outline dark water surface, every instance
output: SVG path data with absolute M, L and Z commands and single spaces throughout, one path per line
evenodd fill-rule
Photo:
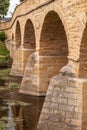
M 5 126 L 5 130 L 36 130 L 36 128 L 39 117 L 43 103 L 44 99 L 44 97 L 36 97 L 27 95 L 19 94 L 17 89 L 13 91 L 9 90 L 1 91 L 0 89 L 0 124 L 4 124 L 3 123 L 7 126 Z M 2 86 L 5 81 L 4 81 L 0 83 L 2 83 Z

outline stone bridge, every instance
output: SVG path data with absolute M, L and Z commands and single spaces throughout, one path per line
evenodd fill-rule
M 85 118 L 87 114 L 87 103 L 85 99 L 87 98 L 87 62 L 87 0 L 32 0 L 25 0 L 24 2 L 17 6 L 11 19 L 11 20 L 5 23 L 0 23 L 0 31 L 4 30 L 7 36 L 7 45 L 10 51 L 10 54 L 13 60 L 13 62 L 11 70 L 11 75 L 22 76 L 23 76 L 23 78 L 20 89 L 20 92 L 25 94 L 29 94 L 37 96 L 41 96 L 45 95 L 49 85 L 50 81 L 51 78 L 60 73 L 60 69 L 63 68 L 63 75 L 69 71 L 73 73 L 75 84 L 74 82 L 74 87 L 80 88 L 81 89 L 76 89 L 75 93 L 81 92 L 80 93 L 78 97 L 78 98 L 81 102 L 80 106 L 81 107 L 76 107 L 76 110 L 79 114 L 81 111 L 82 115 L 81 122 L 76 122 L 82 126 L 77 129 L 80 130 L 87 130 L 87 118 L 85 121 Z M 77 130 L 75 126 L 73 129 L 66 127 L 67 130 Z M 73 92 L 73 88 L 69 88 L 71 89 L 69 90 Z M 68 98 L 74 97 L 72 96 L 68 96 Z M 70 106 L 73 106 L 68 104 L 70 109 Z M 82 121 L 82 118 L 84 118 L 84 121 Z M 65 130 L 65 127 L 64 129 L 62 128 L 61 130 Z M 70 102 L 73 103 L 73 100 Z M 53 78 L 52 82 L 55 78 Z M 47 130 L 47 128 L 44 129 Z M 60 130 L 60 128 L 59 129 L 56 130 Z M 72 87 L 71 83 L 70 84 Z M 43 126 L 41 129 L 42 130 Z M 77 105 L 78 106 L 78 102 Z

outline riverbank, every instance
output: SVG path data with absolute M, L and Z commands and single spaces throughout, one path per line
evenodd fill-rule
M 10 57 L 9 52 L 6 47 L 5 42 L 1 42 L 0 40 L 0 68 L 9 67 L 11 66 L 11 61 Z

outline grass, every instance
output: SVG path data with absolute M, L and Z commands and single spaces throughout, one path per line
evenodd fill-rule
M 0 63 L 6 63 L 6 57 L 4 56 L 5 57 L 0 56 Z
M 4 42 L 0 42 L 0 55 L 3 55 L 8 56 L 9 55 L 9 51 L 8 51 Z
M 7 63 L 9 56 L 9 52 L 6 47 L 5 42 L 1 42 L 0 40 L 0 60 L 1 66 L 3 64 L 7 64 Z
M 17 83 L 13 83 L 13 82 L 9 84 L 9 88 L 13 90 L 19 88 L 19 84 Z
M 10 78 L 12 77 L 9 76 L 10 72 L 10 68 L 3 68 L 5 69 L 1 69 L 0 72 L 0 92 L 3 91 L 10 90 L 14 91 L 13 90 L 19 89 L 20 86 L 21 85 L 14 80 Z

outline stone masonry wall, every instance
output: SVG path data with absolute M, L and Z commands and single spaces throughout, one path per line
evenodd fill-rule
M 45 94 L 48 86 L 44 86 L 50 81 L 51 76 L 56 75 L 58 70 L 59 73 L 59 69 L 68 62 L 68 65 L 60 71 L 59 75 L 53 77 L 50 83 L 45 101 L 40 118 L 37 129 L 40 130 L 80 130 L 87 130 L 87 72 L 87 45 L 86 47 L 87 40 L 86 36 L 87 32 L 87 0 L 30 0 L 26 0 L 25 2 L 17 7 L 11 20 L 11 21 L 4 23 L 0 23 L 0 31 L 5 30 L 7 37 L 7 39 L 12 41 L 12 36 L 14 36 L 14 47 L 16 44 L 16 38 L 20 36 L 21 44 L 19 48 L 11 51 L 13 59 L 13 63 L 12 67 L 11 74 L 14 73 L 14 75 L 24 75 L 22 83 L 20 92 L 39 96 Z M 29 21 L 29 26 L 26 27 L 26 21 L 29 19 L 31 21 L 33 28 L 33 34 L 35 34 L 35 38 L 33 44 L 30 42 L 31 46 L 24 45 L 24 43 L 29 43 L 32 39 L 33 38 L 28 31 L 31 26 Z M 61 67 L 57 56 L 59 56 L 58 53 L 63 57 L 69 57 L 64 60 L 62 65 L 62 58 L 60 58 L 61 63 Z M 21 35 L 17 35 L 16 28 L 16 24 L 19 20 L 20 27 L 20 31 L 17 32 Z M 23 50 L 23 46 L 26 49 L 32 49 L 33 45 L 35 53 Z M 55 56 L 55 59 L 51 60 L 49 64 L 48 62 L 50 59 L 47 61 L 48 56 Z M 45 79 L 46 82 L 44 83 L 45 74 L 50 76 Z M 53 13 L 54 14 L 49 16 L 51 17 L 47 17 L 49 13 Z M 27 38 L 28 33 L 30 36 L 28 40 L 28 36 Z M 57 61 L 57 64 L 52 63 Z M 59 20 L 60 18 L 61 24 L 57 24 L 60 23 Z M 48 68 L 45 68 L 45 64 L 46 66 Z M 71 71 L 73 67 L 73 72 Z M 66 69 L 68 66 L 68 70 Z M 24 72 L 25 69 L 25 74 Z
M 81 45 L 84 42 L 81 42 L 87 19 L 86 18 L 86 11 L 87 13 L 86 4 L 87 2 L 78 0 L 74 1 L 72 0 L 68 1 L 58 0 L 52 1 L 48 0 L 44 0 L 40 1 L 27 1 L 22 5 L 18 6 L 15 12 L 14 16 L 10 22 L 9 27 L 12 25 L 10 29 L 11 30 L 10 35 L 12 39 L 12 33 L 14 36 L 14 44 L 16 44 L 16 37 L 15 30 L 17 21 L 19 21 L 20 25 L 21 43 L 24 47 L 25 48 L 32 49 L 32 46 L 34 46 L 34 51 L 38 51 L 39 53 L 40 54 L 36 57 L 38 58 L 39 56 L 39 61 L 35 67 L 34 71 L 32 71 L 31 77 L 30 79 L 26 76 L 25 76 L 29 81 L 37 84 L 37 86 L 32 84 L 31 86 L 31 90 L 34 90 L 34 85 L 37 94 L 37 91 L 42 93 L 43 92 L 47 93 L 46 92 L 51 77 L 55 75 L 56 75 L 60 68 L 68 62 L 72 64 L 74 67 L 77 77 L 83 77 L 85 73 L 85 76 L 87 71 L 86 68 L 86 58 L 83 57 L 80 61 L 80 54 L 85 55 L 86 48 L 84 51 L 83 47 L 80 52 Z M 28 66 L 25 65 L 29 64 L 28 61 L 30 55 L 28 51 L 21 50 L 22 54 L 22 61 L 19 55 L 18 61 L 20 65 L 21 62 L 22 68 L 22 73 L 20 70 L 20 76 Z M 35 80 L 36 66 L 38 66 L 38 71 L 38 76 L 37 81 Z M 63 57 L 65 56 L 66 58 L 66 62 L 64 59 L 62 63 L 62 60 L 60 60 L 64 58 L 57 59 L 59 55 Z M 55 60 L 51 57 L 48 60 L 48 56 L 51 56 L 55 56 Z M 34 32 L 31 34 L 36 34 L 32 37 L 29 32 Z M 18 10 L 23 7 L 23 10 L 18 11 Z M 16 54 L 13 58 L 14 62 L 16 58 L 15 59 Z M 29 45 L 25 43 L 30 43 L 31 45 L 30 47 Z M 28 85 L 29 87 L 29 82 L 27 82 L 27 87 Z M 31 31 L 31 30 L 33 26 L 33 31 Z M 44 71 L 46 71 L 46 77 Z M 23 86 L 26 86 L 26 84 L 23 84 Z M 21 17 L 18 16 L 20 13 Z M 5 27 L 6 28 L 7 26 L 7 22 Z M 23 15 L 21 15 L 25 13 L 27 14 Z M 32 39 L 34 40 L 32 44 Z M 17 67 L 12 67 L 13 69 Z M 15 72 L 16 69 L 12 71 Z M 30 81 L 31 78 L 33 81 Z M 7 31 L 6 29 L 6 33 L 8 33 Z M 83 70 L 83 66 L 85 66 L 84 68 Z M 40 6 L 39 7 L 39 8 L 36 7 Z M 47 62 L 50 61 L 50 63 Z M 56 62 L 56 64 L 53 63 Z M 3 27 L 4 29 L 4 24 Z
M 26 94 L 39 96 L 44 95 L 43 92 L 42 88 L 40 91 L 39 86 L 39 74 L 38 76 L 39 72 L 39 66 L 38 62 L 39 62 L 38 52 L 34 52 L 36 53 L 32 53 L 30 56 L 29 58 L 28 56 L 28 61 L 26 66 L 23 78 L 21 85 L 20 91 L 18 92 Z
M 67 64 L 68 61 L 66 56 L 40 56 L 39 59 L 39 90 L 41 91 L 42 89 L 43 93 L 46 93 L 50 82 L 50 79 L 54 76 L 58 74 L 60 69 Z
M 27 19 L 31 19 L 31 21 L 33 21 L 35 31 L 36 47 L 39 51 L 40 49 L 40 43 L 41 31 L 45 16 L 46 16 L 49 11 L 53 11 L 57 12 L 64 26 L 64 27 L 66 34 L 68 45 L 68 53 L 69 51 L 68 58 L 71 60 L 73 60 L 77 62 L 79 60 L 81 39 L 82 39 L 83 31 L 84 30 L 87 19 L 85 18 L 87 18 L 86 14 L 87 10 L 87 1 L 85 0 L 84 1 L 80 0 L 72 1 L 74 0 L 64 0 L 66 1 L 60 0 L 51 1 L 49 0 L 40 0 L 34 1 L 30 0 L 26 0 L 25 2 L 17 7 L 13 16 L 11 20 L 12 21 L 10 21 L 6 23 L 1 23 L 0 26 L 0 30 L 4 29 L 8 29 L 6 30 L 7 35 L 9 32 L 7 30 L 9 30 L 10 29 L 11 31 L 10 30 L 10 36 L 12 36 L 11 32 L 12 33 L 14 33 L 15 36 L 15 31 L 14 31 L 16 27 L 15 24 L 18 21 L 16 20 L 20 21 L 21 25 L 21 40 L 22 38 L 21 44 L 23 44 L 24 31 L 24 27 L 27 20 Z M 76 75 L 79 75 L 79 70 L 78 68 L 78 74 Z M 20 18 L 19 16 L 20 14 Z M 48 3 L 50 4 L 47 4 Z M 38 7 L 40 8 L 37 8 Z
M 10 74 L 12 75 L 19 76 L 23 76 L 24 71 L 23 68 L 23 61 L 22 63 L 23 59 L 23 52 L 20 46 L 16 51 L 17 52 L 13 52 L 15 53 L 14 56 L 15 57 L 13 61 L 11 70 Z M 19 61 L 20 61 L 20 62 L 19 63 Z
M 68 67 L 63 68 L 59 75 L 54 76 L 51 80 L 50 83 L 43 108 L 41 114 L 38 125 L 37 130 L 86 130 L 87 128 L 87 104 L 86 102 L 87 92 L 86 88 L 87 84 L 87 80 L 83 80 L 75 78 L 72 72 L 70 72 L 71 70 L 70 66 L 66 66 Z
M 44 0 L 40 1 L 28 1 L 19 6 L 17 10 L 23 6 L 23 10 L 21 10 L 21 12 L 16 11 L 15 14 L 10 23 L 12 24 L 14 22 L 14 23 L 11 29 L 15 36 L 14 27 L 15 29 L 15 23 L 19 20 L 21 25 L 22 22 L 21 29 L 21 37 L 22 39 L 21 44 L 25 44 L 23 42 L 24 32 L 24 28 L 25 24 L 23 23 L 26 23 L 27 19 L 31 19 L 32 23 L 33 23 L 35 32 L 36 48 L 37 49 L 40 51 L 40 54 L 43 54 L 43 51 L 45 44 L 42 45 L 42 49 L 40 45 L 42 43 L 44 43 L 43 38 L 40 42 L 41 36 L 41 30 L 43 26 L 43 23 L 45 19 L 45 17 L 49 11 L 56 11 L 59 16 L 63 24 L 65 31 L 67 40 L 68 48 L 68 59 L 74 61 L 74 62 L 78 62 L 80 54 L 80 46 L 83 33 L 84 27 L 85 29 L 86 19 L 86 11 L 87 13 L 86 4 L 87 2 L 85 1 L 81 1 L 79 0 L 75 1 L 69 0 L 71 1 L 56 0 L 53 2 L 36 10 L 29 14 L 27 14 L 16 19 L 16 21 L 13 19 L 20 14 L 26 13 L 40 5 L 46 3 L 44 2 L 48 2 L 47 0 Z M 77 65 L 75 66 L 76 63 L 72 65 L 74 65 L 78 71 L 76 71 L 77 75 L 78 77 L 79 75 L 79 67 Z M 53 53 L 54 55 L 55 51 L 54 51 L 50 53 Z M 29 8 L 26 7 L 30 6 L 29 7 Z M 50 35 L 51 37 L 53 36 L 51 35 Z M 44 31 L 43 33 L 45 33 Z M 9 25 L 10 27 L 10 24 Z M 4 29 L 4 26 L 3 27 Z M 56 34 L 57 36 L 57 33 Z

